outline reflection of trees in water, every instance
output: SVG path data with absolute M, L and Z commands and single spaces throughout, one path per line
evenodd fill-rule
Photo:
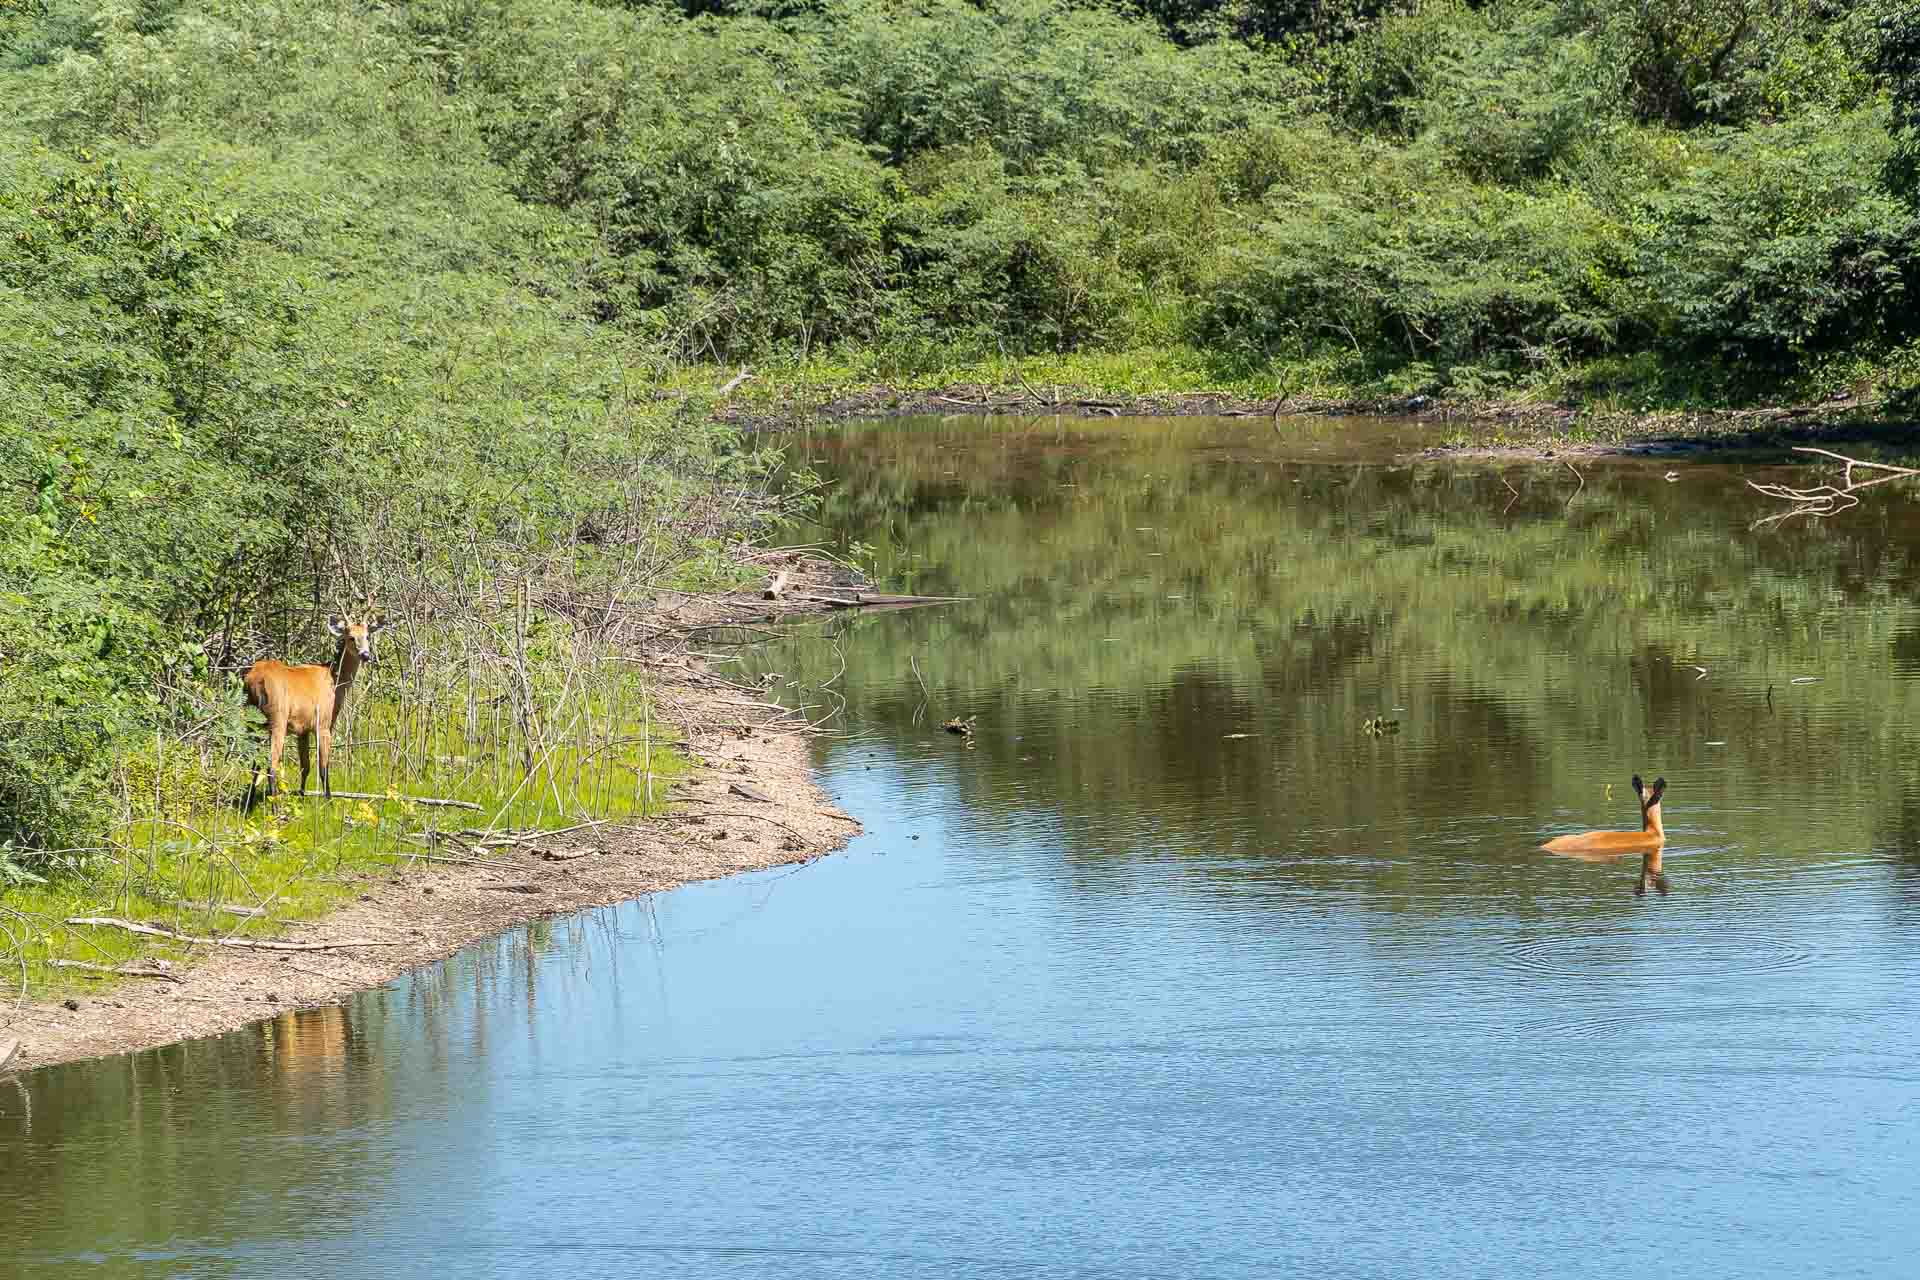
M 111 1251 L 120 1240 L 144 1240 L 145 1207 L 153 1207 L 182 1239 L 224 1239 L 232 1233 L 232 1204 L 206 1197 L 207 1187 L 246 1187 L 250 1220 L 263 1235 L 294 1239 L 311 1230 L 337 1230 L 338 1218 L 314 1215 L 315 1203 L 346 1206 L 383 1192 L 398 1144 L 388 1131 L 408 1110 L 397 1090 L 444 1090 L 456 1063 L 488 1052 L 499 1019 L 530 1020 L 538 984 L 582 980 L 588 967 L 602 983 L 618 970 L 604 912 L 560 922 L 541 921 L 412 974 L 396 988 L 368 992 L 343 1005 L 290 1011 L 227 1035 L 116 1058 L 72 1064 L 31 1074 L 33 1129 L 30 1141 L 0 1141 L 0 1240 L 32 1238 L 46 1250 Z M 0 1118 L 0 1138 L 15 1135 Z
M 0 1239 L 33 1238 L 46 1249 L 109 1250 L 119 1241 L 144 1239 L 145 1206 L 159 1206 L 174 1233 L 184 1238 L 224 1238 L 231 1228 L 231 1205 L 205 1196 L 208 1186 L 246 1186 L 265 1230 L 297 1235 L 310 1226 L 311 1201 L 303 1196 L 347 1176 L 357 1183 L 382 1178 L 388 1160 L 366 1135 L 392 1112 L 380 1062 L 380 1029 L 364 1035 L 356 1006 L 292 1011 L 224 1036 L 177 1044 L 146 1052 L 62 1066 L 32 1074 L 34 1129 L 32 1142 L 0 1144 L 0 1177 L 13 1192 L 0 1199 Z M 304 1144 L 283 1138 L 325 1134 L 331 1138 L 322 1161 Z
M 1768 839 L 1807 852 L 1844 846 L 1894 794 L 1904 770 L 1895 731 L 1920 716 L 1912 682 L 1888 680 L 1888 655 L 1920 628 L 1916 514 L 1885 511 L 1860 524 L 1747 534 L 1754 500 L 1735 471 L 1696 467 L 1670 485 L 1661 466 L 1588 464 L 1577 495 L 1559 464 L 1307 463 L 1266 456 L 1262 424 L 1101 423 L 1024 427 L 896 424 L 816 440 L 841 480 L 826 513 L 846 534 L 876 546 L 881 573 L 915 565 L 919 584 L 980 599 L 975 606 L 841 622 L 851 720 L 911 739 L 922 696 L 909 653 L 933 690 L 932 713 L 980 717 L 966 765 L 939 772 L 964 801 L 964 820 L 993 833 L 1032 818 L 1057 827 L 1081 856 L 1153 843 L 1205 853 L 1255 832 L 1366 826 L 1386 832 L 1473 815 L 1549 814 L 1638 768 L 1716 767 L 1740 788 L 1797 786 L 1825 776 L 1830 804 L 1779 818 Z M 817 684 L 840 666 L 825 646 L 772 656 L 782 671 Z M 1407 731 L 1390 743 L 1364 742 L 1357 725 L 1398 705 Z M 1837 740 L 1848 743 L 1849 768 L 1834 777 Z M 1680 797 L 1708 803 L 1707 780 Z M 1296 858 L 1285 875 L 1316 874 Z

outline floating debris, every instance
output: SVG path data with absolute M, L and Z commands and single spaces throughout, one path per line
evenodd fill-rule
M 942 728 L 948 732 L 963 736 L 971 736 L 978 715 L 964 718 L 949 718 L 942 723 Z
M 1363 722 L 1362 729 L 1368 735 L 1377 737 L 1396 734 L 1400 732 L 1401 724 L 1399 720 L 1380 716 L 1374 716 Z
M 1803 676 L 1794 678 L 1789 682 L 1794 685 L 1804 685 L 1818 682 L 1821 678 L 1817 677 Z

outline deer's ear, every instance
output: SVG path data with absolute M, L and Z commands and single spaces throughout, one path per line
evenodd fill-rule
M 336 615 L 329 615 L 327 619 L 327 627 L 330 633 L 336 637 L 342 636 L 346 630 L 346 625 L 343 619 Z
M 368 636 L 370 637 L 378 633 L 388 625 L 388 619 L 383 616 L 377 618 L 368 625 L 367 632 Z
M 1666 780 L 1662 777 L 1657 779 L 1653 785 L 1650 803 L 1658 803 L 1663 795 L 1666 785 Z
M 1632 776 L 1631 785 L 1633 790 L 1638 797 L 1643 793 L 1644 785 L 1640 776 L 1636 774 Z

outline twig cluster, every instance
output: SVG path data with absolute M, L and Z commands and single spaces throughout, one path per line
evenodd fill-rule
M 1755 528 L 1799 517 L 1822 517 L 1834 515 L 1860 505 L 1858 492 L 1890 481 L 1920 475 L 1920 468 L 1865 461 L 1829 450 L 1808 446 L 1795 446 L 1795 452 L 1823 455 L 1846 464 L 1839 484 L 1823 484 L 1802 488 L 1779 483 L 1748 481 L 1749 487 L 1765 496 L 1790 503 L 1789 509 L 1754 521 Z M 1880 473 L 1867 478 L 1856 478 L 1856 469 Z

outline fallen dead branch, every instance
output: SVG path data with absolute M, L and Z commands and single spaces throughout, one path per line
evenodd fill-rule
M 159 979 L 181 984 L 185 980 L 171 971 L 155 968 L 138 968 L 130 966 L 109 966 L 80 961 L 55 958 L 48 961 L 50 966 L 56 968 L 71 969 L 110 975 Z
M 1583 474 L 1568 460 L 1562 459 L 1563 464 L 1574 474 L 1578 483 L 1575 491 L 1567 498 L 1567 505 L 1571 505 L 1574 498 L 1584 491 L 1585 484 Z
M 412 796 L 394 796 L 378 793 L 364 793 L 336 790 L 331 795 L 337 798 L 403 802 L 428 806 L 458 808 L 479 811 L 483 810 L 483 805 L 471 802 L 443 798 Z M 308 796 L 316 796 L 320 793 L 298 792 L 293 794 Z
M 835 596 L 794 593 L 787 599 L 834 608 L 900 608 L 924 605 L 969 601 L 971 597 L 950 597 L 911 595 L 857 591 L 847 595 Z
M 158 937 L 187 944 L 283 951 L 315 951 L 351 947 L 385 947 L 403 945 L 398 941 L 355 939 L 313 943 L 291 943 L 232 938 L 196 937 L 149 925 L 140 924 L 113 917 L 70 917 L 65 920 L 66 925 L 116 928 L 136 934 Z
M 454 857 L 436 853 L 425 853 L 408 850 L 395 850 L 391 851 L 379 851 L 377 856 L 381 856 L 455 865 L 486 866 L 496 866 L 500 865 L 496 860 L 484 858 Z M 435 848 L 434 844 L 418 835 L 410 835 L 405 838 L 411 842 L 426 844 L 428 848 Z
M 1792 504 L 1789 509 L 1755 521 L 1751 529 L 1799 516 L 1820 517 L 1834 515 L 1860 505 L 1859 491 L 1897 479 L 1920 476 L 1920 468 L 1865 461 L 1829 450 L 1808 446 L 1796 446 L 1793 451 L 1829 457 L 1845 464 L 1840 485 L 1823 484 L 1802 488 L 1776 483 L 1748 481 L 1749 487 L 1766 496 Z M 1865 479 L 1855 479 L 1855 468 L 1888 473 Z
M 724 817 L 728 816 L 755 819 L 777 826 L 789 832 L 796 837 L 804 840 L 805 836 L 795 828 L 768 815 L 743 811 L 711 811 L 698 815 L 703 819 L 713 817 Z
M 484 837 L 473 844 L 476 849 L 499 848 L 572 833 L 580 830 L 607 825 L 616 820 L 612 819 L 588 820 L 565 828 L 492 835 L 484 833 L 473 833 Z

